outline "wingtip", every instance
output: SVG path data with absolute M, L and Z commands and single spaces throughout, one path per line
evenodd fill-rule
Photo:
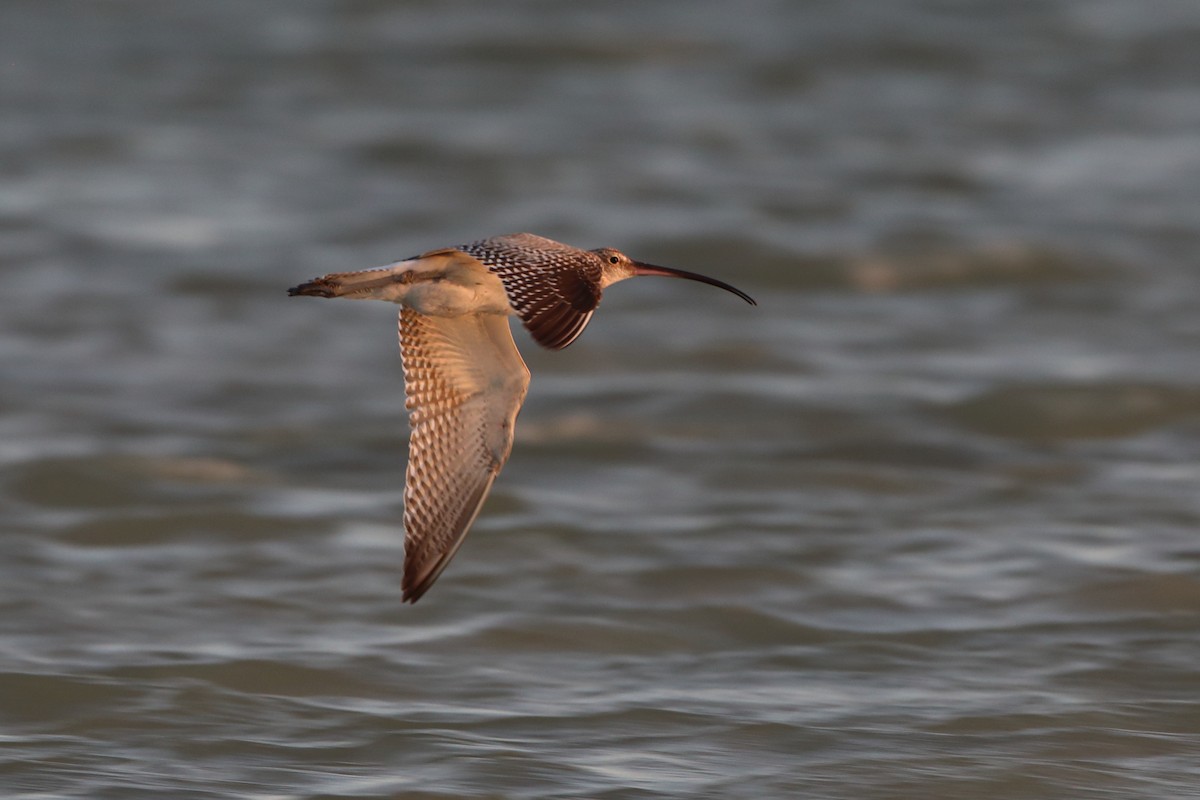
M 404 603 L 414 604 L 423 597 L 439 576 L 444 566 L 444 562 L 440 568 L 419 578 L 411 579 L 406 575 L 402 581 L 401 587 L 402 591 L 401 600 Z
M 434 582 L 429 579 L 429 575 L 419 576 L 413 574 L 411 565 L 406 560 L 404 573 L 402 577 L 401 586 L 402 592 L 401 599 L 403 603 L 415 604 L 428 590 Z

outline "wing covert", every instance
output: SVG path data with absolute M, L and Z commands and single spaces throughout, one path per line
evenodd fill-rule
M 572 343 L 583 331 L 600 301 L 601 266 L 592 254 L 533 234 L 521 233 L 494 237 L 462 246 L 460 250 L 474 257 L 501 279 L 511 304 L 533 337 L 540 345 L 552 349 L 562 349 Z

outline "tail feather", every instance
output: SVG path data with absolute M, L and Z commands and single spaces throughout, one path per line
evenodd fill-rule
M 327 276 L 314 279 L 288 289 L 288 296 L 304 296 L 337 297 L 341 292 L 337 283 Z
M 389 299 L 398 285 L 410 283 L 412 278 L 412 264 L 408 262 L 400 262 L 387 267 L 351 272 L 329 274 L 306 282 L 288 289 L 288 296 L 299 296 L 369 298 Z

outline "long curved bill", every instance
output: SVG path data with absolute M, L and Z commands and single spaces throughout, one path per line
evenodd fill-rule
M 635 275 L 640 276 L 660 276 L 680 278 L 696 281 L 718 287 L 736 295 L 752 305 L 757 305 L 756 301 L 747 294 L 727 283 L 701 274 L 634 261 Z

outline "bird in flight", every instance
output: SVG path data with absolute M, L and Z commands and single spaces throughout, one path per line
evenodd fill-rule
M 564 349 L 583 332 L 608 285 L 631 277 L 662 276 L 688 279 L 720 287 L 755 305 L 752 297 L 724 282 L 695 273 L 639 262 L 612 248 L 584 250 L 528 233 L 496 236 L 457 247 L 438 249 L 380 268 L 326 275 L 288 289 L 289 295 L 385 300 L 401 305 L 398 328 L 411 432 L 404 498 L 405 553 L 402 586 L 402 601 L 415 602 L 432 586 L 458 550 L 512 448 L 514 424 L 528 387 L 530 374 L 515 345 L 506 317 L 515 313 L 538 344 L 550 349 Z

